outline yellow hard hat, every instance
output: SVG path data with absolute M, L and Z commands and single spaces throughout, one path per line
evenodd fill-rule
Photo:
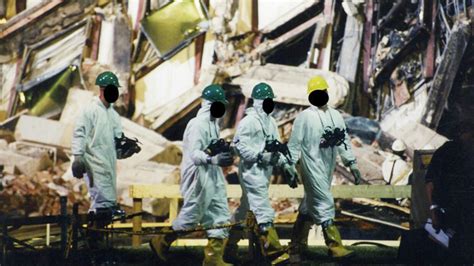
M 309 94 L 314 91 L 317 90 L 325 90 L 329 87 L 327 82 L 325 78 L 321 76 L 315 76 L 309 80 L 307 88 L 307 93 Z

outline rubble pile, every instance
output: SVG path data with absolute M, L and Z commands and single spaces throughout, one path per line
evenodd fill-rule
M 80 213 L 87 213 L 89 206 L 89 202 L 84 182 L 75 180 L 66 181 L 61 177 L 64 171 L 61 167 L 55 167 L 43 171 L 39 171 L 32 176 L 7 174 L 2 177 L 2 189 L 0 192 L 0 200 L 2 203 L 0 207 L 0 214 L 7 214 L 11 216 L 18 217 L 38 216 L 47 215 L 59 215 L 60 209 L 60 196 L 66 196 L 68 200 L 68 211 L 72 213 L 72 205 L 76 202 L 79 206 Z

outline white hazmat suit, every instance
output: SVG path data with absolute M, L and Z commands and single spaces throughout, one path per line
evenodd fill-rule
M 113 109 L 112 104 L 107 108 L 98 97 L 93 99 L 92 104 L 84 109 L 79 116 L 74 129 L 71 149 L 74 156 L 82 156 L 87 169 L 85 180 L 89 188 L 89 193 L 91 197 L 91 211 L 95 211 L 98 208 L 108 208 L 116 206 L 117 195 L 116 194 L 116 163 L 117 157 L 115 145 L 115 138 L 121 137 L 122 133 L 119 114 Z
M 310 216 L 316 224 L 321 224 L 326 221 L 334 219 L 335 213 L 334 201 L 330 190 L 333 174 L 336 164 L 336 154 L 340 155 L 345 166 L 355 162 L 355 158 L 352 152 L 350 139 L 346 131 L 345 138 L 346 149 L 344 144 L 335 147 L 321 148 L 320 143 L 325 128 L 329 127 L 333 129 L 337 127 L 345 130 L 346 128 L 342 115 L 337 111 L 327 106 L 321 107 L 311 106 L 299 114 L 294 122 L 290 139 L 288 145 L 293 163 L 296 163 L 299 158 L 301 158 L 302 179 L 305 191 L 305 195 L 299 209 L 300 213 Z
M 273 168 L 272 164 L 264 165 L 257 161 L 258 154 L 263 152 L 267 140 L 280 140 L 278 129 L 275 119 L 263 111 L 262 106 L 263 100 L 254 100 L 254 107 L 251 107 L 246 110 L 246 116 L 240 121 L 233 141 L 241 159 L 239 165 L 239 179 L 243 192 L 240 205 L 233 217 L 235 221 L 244 221 L 249 208 L 254 214 L 258 224 L 267 223 L 272 223 L 274 219 L 275 213 L 270 203 L 268 191 L 269 183 Z
M 173 230 L 179 230 L 192 229 L 199 225 L 206 227 L 228 223 L 230 220 L 230 214 L 228 206 L 226 189 L 223 172 L 220 166 L 207 163 L 208 156 L 204 151 L 211 142 L 211 140 L 219 138 L 219 127 L 216 120 L 211 120 L 210 108 L 211 102 L 204 99 L 202 105 L 196 117 L 190 120 L 186 127 L 183 138 L 183 157 L 181 165 L 181 177 L 180 188 L 184 199 L 184 203 L 177 218 L 173 222 L 172 226 Z M 228 229 L 215 229 L 207 231 L 208 238 L 226 239 L 228 235 Z

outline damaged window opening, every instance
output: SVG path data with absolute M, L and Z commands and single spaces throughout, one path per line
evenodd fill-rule
M 262 62 L 265 63 L 284 64 L 282 65 L 298 66 L 306 62 L 307 58 L 308 51 L 315 31 L 315 27 L 312 27 L 304 32 L 283 44 L 271 51 L 262 55 Z
M 263 39 L 276 39 L 299 25 L 300 25 L 321 13 L 323 9 L 323 3 L 315 1 L 315 3 L 301 13 L 292 18 L 276 28 L 270 30 L 266 30 L 263 35 Z
M 79 72 L 77 66 L 70 66 L 65 70 L 40 84 L 30 88 L 28 90 L 19 92 L 20 95 L 19 100 L 20 101 L 19 112 L 24 109 L 29 109 L 32 115 L 51 118 L 52 117 L 57 117 L 61 112 L 65 104 L 67 97 L 69 88 L 81 86 Z

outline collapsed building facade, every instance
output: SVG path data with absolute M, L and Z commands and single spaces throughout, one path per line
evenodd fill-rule
M 1 81 L 0 122 L 0 165 L 4 166 L 0 198 L 11 201 L 7 209 L 0 209 L 0 215 L 19 209 L 22 215 L 49 214 L 58 212 L 52 203 L 54 195 L 65 194 L 82 202 L 83 209 L 87 210 L 87 196 L 82 183 L 72 178 L 69 168 L 72 129 L 77 113 L 98 92 L 93 82 L 98 73 L 108 69 L 118 74 L 122 86 L 120 100 L 114 107 L 121 115 L 125 133 L 140 140 L 144 148 L 140 155 L 118 162 L 118 187 L 121 204 L 132 206 L 127 190 L 129 185 L 140 183 L 179 183 L 179 166 L 181 158 L 181 141 L 186 124 L 198 112 L 202 88 L 211 83 L 222 83 L 230 102 L 226 114 L 220 122 L 224 138 L 231 138 L 248 105 L 252 87 L 259 82 L 267 82 L 276 91 L 276 109 L 273 113 L 283 139 L 288 140 L 295 116 L 309 105 L 306 98 L 306 83 L 312 76 L 323 75 L 329 82 L 330 105 L 343 111 L 365 182 L 371 184 L 384 184 L 382 164 L 394 139 L 401 139 L 406 143 L 408 156 L 412 158 L 415 150 L 435 149 L 454 136 L 459 122 L 474 116 L 474 110 L 469 103 L 474 98 L 473 87 L 472 3 L 463 2 L 424 0 L 312 1 L 226 0 L 180 1 L 144 0 L 134 1 L 81 0 L 77 1 L 57 0 L 53 1 L 1 1 L 0 6 L 0 75 Z M 52 196 L 49 200 L 35 200 L 42 204 L 23 209 L 26 195 L 36 195 L 35 199 L 42 197 L 38 191 L 47 191 Z M 298 202 L 285 200 L 274 203 L 282 215 L 295 212 Z M 336 170 L 334 184 L 353 183 L 347 170 L 341 165 Z M 157 216 L 164 216 L 163 201 L 145 202 L 146 210 Z M 228 183 L 236 183 L 237 166 L 225 170 Z M 21 188 L 26 192 L 13 201 L 11 191 Z M 396 222 L 401 224 L 408 219 L 407 210 L 401 209 L 406 218 Z M 276 172 L 272 183 L 281 183 L 279 176 Z M 403 208 L 410 204 L 397 202 Z M 231 200 L 234 207 L 239 203 Z

